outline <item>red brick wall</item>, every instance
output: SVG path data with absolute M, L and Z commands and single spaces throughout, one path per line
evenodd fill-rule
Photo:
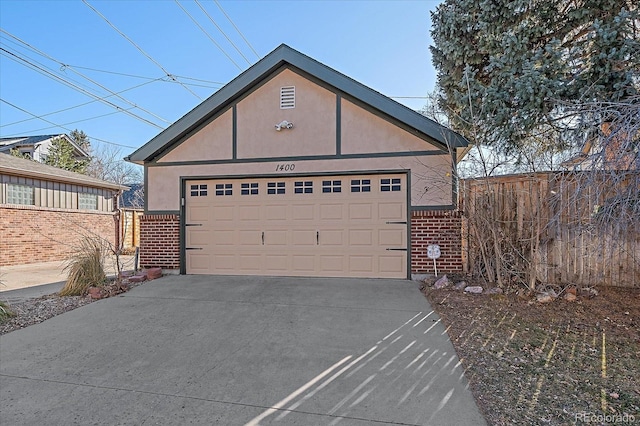
M 441 256 L 436 261 L 438 274 L 463 272 L 461 226 L 461 213 L 449 210 L 440 211 L 414 211 L 411 215 L 411 267 L 412 273 L 434 273 L 433 260 L 427 257 L 427 245 L 436 244 L 440 246 Z
M 140 256 L 139 261 L 142 268 L 158 267 L 166 269 L 179 269 L 180 265 L 180 248 L 179 241 L 180 229 L 179 215 L 170 215 L 144 215 L 140 217 Z
M 4 266 L 53 261 L 61 261 L 66 259 L 78 246 L 83 236 L 98 236 L 114 244 L 117 228 L 113 213 L 72 211 L 62 209 L 44 208 L 31 206 L 3 205 L 0 209 L 0 266 Z

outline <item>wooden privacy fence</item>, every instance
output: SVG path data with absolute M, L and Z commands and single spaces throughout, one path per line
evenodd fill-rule
M 143 214 L 143 210 L 131 209 L 121 209 L 120 229 L 122 245 L 122 249 L 132 249 L 140 246 L 140 218 Z
M 581 172 L 549 172 L 461 180 L 459 205 L 464 214 L 463 227 L 463 247 L 465 268 L 469 272 L 483 276 L 491 282 L 502 284 L 516 282 L 531 286 L 548 283 L 563 284 L 640 287 L 640 172 L 585 171 Z

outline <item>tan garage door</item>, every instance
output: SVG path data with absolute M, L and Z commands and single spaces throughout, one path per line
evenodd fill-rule
M 407 278 L 407 191 L 406 174 L 376 175 L 228 179 L 224 180 L 195 180 L 186 182 L 185 231 L 186 272 L 190 274 L 224 274 L 292 276 Z

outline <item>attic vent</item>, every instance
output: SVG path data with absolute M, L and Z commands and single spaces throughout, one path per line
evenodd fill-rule
M 280 94 L 280 109 L 290 109 L 295 108 L 295 86 L 288 86 L 286 87 L 281 87 Z

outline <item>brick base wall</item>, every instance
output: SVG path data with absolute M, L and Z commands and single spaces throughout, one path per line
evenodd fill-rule
M 458 273 L 463 271 L 461 226 L 462 220 L 460 212 L 448 210 L 440 211 L 414 211 L 411 215 L 411 272 L 415 274 L 426 273 L 434 274 L 433 260 L 427 257 L 427 245 L 436 244 L 440 246 L 441 256 L 436 261 L 438 274 L 447 273 Z
M 180 269 L 180 247 L 179 243 L 180 227 L 179 215 L 144 215 L 140 217 L 140 251 L 139 264 L 143 268 L 159 267 L 165 269 Z
M 117 226 L 112 213 L 70 211 L 62 209 L 50 209 L 30 206 L 4 205 L 0 207 L 0 266 L 7 266 L 42 262 L 66 260 L 79 245 L 80 240 L 85 236 L 98 236 L 114 244 L 117 231 Z

